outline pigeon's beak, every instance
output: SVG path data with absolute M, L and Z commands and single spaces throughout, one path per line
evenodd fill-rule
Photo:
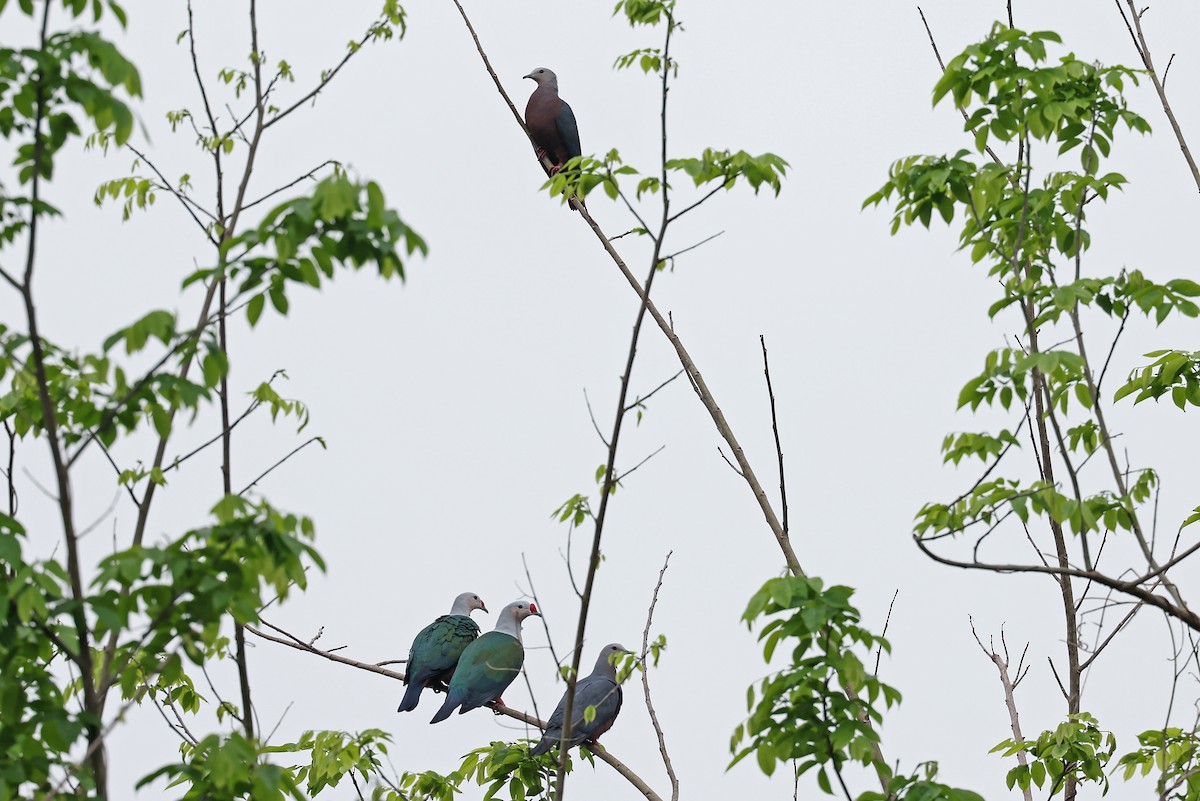
M 529 605 L 530 613 L 533 615 L 542 616 L 540 611 L 535 604 L 531 602 Z
M 481 599 L 480 604 L 480 609 L 485 612 L 485 613 L 490 614 L 490 613 L 483 601 Z
M 534 77 L 533 73 L 531 73 L 524 76 L 523 75 L 523 79 L 533 79 Z

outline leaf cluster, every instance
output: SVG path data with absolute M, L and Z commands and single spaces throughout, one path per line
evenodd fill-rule
M 1026 791 L 1032 784 L 1043 790 L 1049 781 L 1049 798 L 1065 790 L 1068 778 L 1080 783 L 1093 782 L 1107 792 L 1109 782 L 1105 769 L 1116 748 L 1116 738 L 1112 733 L 1101 731 L 1094 716 L 1083 712 L 1071 716 L 1053 730 L 1045 731 L 1035 740 L 1005 740 L 992 749 L 993 754 L 998 752 L 1005 758 L 1024 752 L 1028 758 L 1027 764 L 1019 764 L 1007 773 L 1006 782 L 1009 790 L 1016 786 Z
M 238 281 L 235 301 L 246 302 L 247 318 L 252 326 L 258 322 L 268 299 L 278 313 L 287 315 L 289 285 L 301 284 L 320 289 L 322 278 L 331 279 L 337 266 L 359 269 L 371 263 L 382 278 L 404 277 L 403 256 L 429 252 L 425 241 L 402 221 L 396 211 L 387 206 L 381 189 L 374 181 L 356 182 L 339 170 L 316 184 L 311 194 L 286 201 L 268 212 L 258 225 L 222 242 L 222 264 L 194 272 L 185 282 L 185 286 L 198 281 L 206 281 L 223 274 Z
M 469 752 L 456 772 L 459 777 L 472 778 L 480 786 L 488 786 L 481 801 L 492 801 L 507 788 L 507 797 L 515 801 L 521 801 L 544 794 L 553 795 L 557 754 L 548 753 L 537 756 L 530 756 L 530 742 L 508 743 L 496 741 L 489 745 Z M 581 746 L 580 755 L 591 763 L 594 757 Z M 566 758 L 566 772 L 573 770 L 573 759 L 569 754 Z
M 787 666 L 747 689 L 748 719 L 736 728 L 731 738 L 732 766 L 753 753 L 761 770 L 771 776 L 778 764 L 796 761 L 798 775 L 816 768 L 818 785 L 827 793 L 832 793 L 830 771 L 849 763 L 872 764 L 878 737 L 875 727 L 883 718 L 876 704 L 881 698 L 887 707 L 900 701 L 900 693 L 868 672 L 859 653 L 875 648 L 890 651 L 890 643 L 859 626 L 860 614 L 850 602 L 853 590 L 842 585 L 826 588 L 820 579 L 803 577 L 772 578 L 752 597 L 742 618 L 750 627 L 761 617 L 771 618 L 758 633 L 765 661 L 769 663 L 780 645 L 790 649 Z M 856 688 L 855 698 L 848 695 L 844 687 Z
M 63 692 L 46 666 L 58 659 L 69 641 L 78 647 L 68 627 L 57 627 L 52 620 L 52 609 L 61 609 L 67 595 L 68 575 L 58 560 L 25 561 L 21 543 L 26 531 L 15 519 L 0 513 L 0 601 L 0 724 L 0 799 L 22 798 L 27 787 L 49 788 L 54 769 L 73 764 L 71 752 L 89 718 L 63 702 Z
M 7 139 L 18 137 L 29 140 L 18 145 L 15 164 L 20 184 L 30 183 L 35 172 L 47 181 L 52 177 L 55 157 L 69 139 L 81 135 L 80 114 L 95 130 L 110 133 L 119 144 L 125 142 L 133 130 L 133 114 L 126 102 L 116 95 L 121 89 L 128 98 L 141 95 L 140 74 L 134 65 L 110 42 L 96 32 L 75 30 L 49 34 L 44 48 L 0 48 L 0 137 Z M 45 125 L 45 131 L 35 139 L 33 132 L 37 125 Z M 32 3 L 21 3 L 22 10 L 32 15 Z M 85 3 L 74 2 L 72 10 L 81 12 Z M 95 2 L 96 16 L 100 14 L 101 3 Z
M 699 157 L 671 159 L 665 163 L 666 171 L 687 175 L 696 187 L 714 185 L 713 190 L 731 190 L 739 181 L 749 184 L 756 194 L 766 185 L 778 196 L 789 165 L 787 161 L 770 152 L 754 156 L 744 151 L 715 150 L 708 147 Z M 574 193 L 584 197 L 599 185 L 611 200 L 621 196 L 620 176 L 641 174 L 634 166 L 624 164 L 617 149 L 612 149 L 600 160 L 584 156 L 572 159 L 559 171 L 550 177 L 542 187 L 554 196 L 562 196 L 564 204 Z M 653 194 L 660 191 L 662 180 L 648 174 L 638 181 L 635 196 L 639 199 L 646 193 Z
M 174 642 L 194 664 L 203 665 L 209 648 L 219 639 L 222 619 L 230 614 L 240 623 L 257 623 L 259 610 L 273 597 L 286 598 L 294 586 L 302 590 L 307 584 L 306 563 L 324 570 L 324 562 L 310 543 L 315 533 L 311 519 L 278 511 L 265 501 L 253 502 L 230 494 L 213 507 L 216 524 L 192 530 L 164 545 L 134 545 L 102 559 L 87 605 L 96 618 L 96 636 L 127 631 L 135 614 L 153 622 L 144 635 L 127 635 L 124 648 L 162 654 Z M 122 681 L 137 681 L 127 676 Z

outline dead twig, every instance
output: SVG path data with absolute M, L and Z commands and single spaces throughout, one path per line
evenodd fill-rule
M 994 641 L 990 641 L 991 648 L 984 647 L 974 626 L 973 619 L 969 617 L 972 633 L 981 650 L 997 668 L 1002 685 L 1012 733 L 1015 741 L 1019 742 L 1024 739 L 1020 725 L 1019 715 L 1015 701 L 1014 691 L 1024 676 L 1023 670 L 1025 656 L 1029 647 L 1027 643 L 1016 669 L 1016 679 L 1014 680 L 1009 671 L 1011 663 L 1003 628 L 1001 630 L 1003 657 L 994 649 Z M 1018 763 L 1024 767 L 1028 765 L 1028 759 L 1025 751 L 1018 751 L 1016 755 Z M 1032 787 L 1026 786 L 1023 791 L 1025 801 L 1032 801 Z

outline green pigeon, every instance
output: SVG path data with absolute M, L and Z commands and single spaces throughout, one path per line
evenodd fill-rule
M 592 673 L 577 682 L 572 715 L 573 721 L 569 743 L 569 748 L 584 742 L 592 743 L 612 726 L 622 705 L 622 691 L 616 677 L 615 655 L 632 653 L 619 644 L 613 643 L 602 648 Z M 549 719 L 543 738 L 529 751 L 532 757 L 549 751 L 551 747 L 559 747 L 562 738 L 566 699 L 565 694 Z M 587 720 L 586 710 L 589 706 L 595 709 L 595 713 L 591 721 Z
M 471 610 L 478 609 L 488 612 L 483 601 L 477 594 L 465 592 L 456 597 L 449 614 L 441 616 L 419 632 L 412 643 L 406 667 L 405 683 L 407 689 L 397 711 L 410 711 L 417 706 L 422 691 L 425 687 L 449 681 L 465 648 L 479 637 L 480 628 L 470 617 Z
M 437 723 L 447 718 L 458 707 L 460 714 L 493 701 L 500 701 L 500 695 L 514 680 L 522 667 L 524 652 L 521 640 L 521 623 L 527 616 L 541 614 L 533 602 L 516 601 L 509 604 L 499 613 L 495 630 L 487 633 L 470 643 L 462 653 L 450 682 L 446 700 L 430 722 Z

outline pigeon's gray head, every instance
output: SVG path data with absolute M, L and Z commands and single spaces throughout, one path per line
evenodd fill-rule
M 615 675 L 615 663 L 620 655 L 634 653 L 617 643 L 611 643 L 602 648 L 598 657 L 595 668 L 595 672 L 602 672 Z
M 520 640 L 521 636 L 521 624 L 524 619 L 532 615 L 541 616 L 541 613 L 533 602 L 523 601 L 515 601 L 508 604 L 498 615 L 495 630 L 499 632 L 508 634 Z
M 541 616 L 541 613 L 533 602 L 525 601 L 515 601 L 508 604 L 499 614 L 496 627 L 500 627 L 501 623 L 508 625 L 519 625 L 524 619 L 532 615 Z
M 532 615 L 541 616 L 541 613 L 533 602 L 517 601 L 509 604 L 504 611 L 513 617 L 518 622 Z
M 540 86 L 547 84 L 556 89 L 558 88 L 557 76 L 552 70 L 542 67 L 538 67 L 533 70 L 522 78 L 532 79 Z
M 480 609 L 486 613 L 488 613 L 485 603 L 477 594 L 469 592 L 465 592 L 456 597 L 453 607 L 454 613 L 469 615 L 472 610 L 476 609 Z

